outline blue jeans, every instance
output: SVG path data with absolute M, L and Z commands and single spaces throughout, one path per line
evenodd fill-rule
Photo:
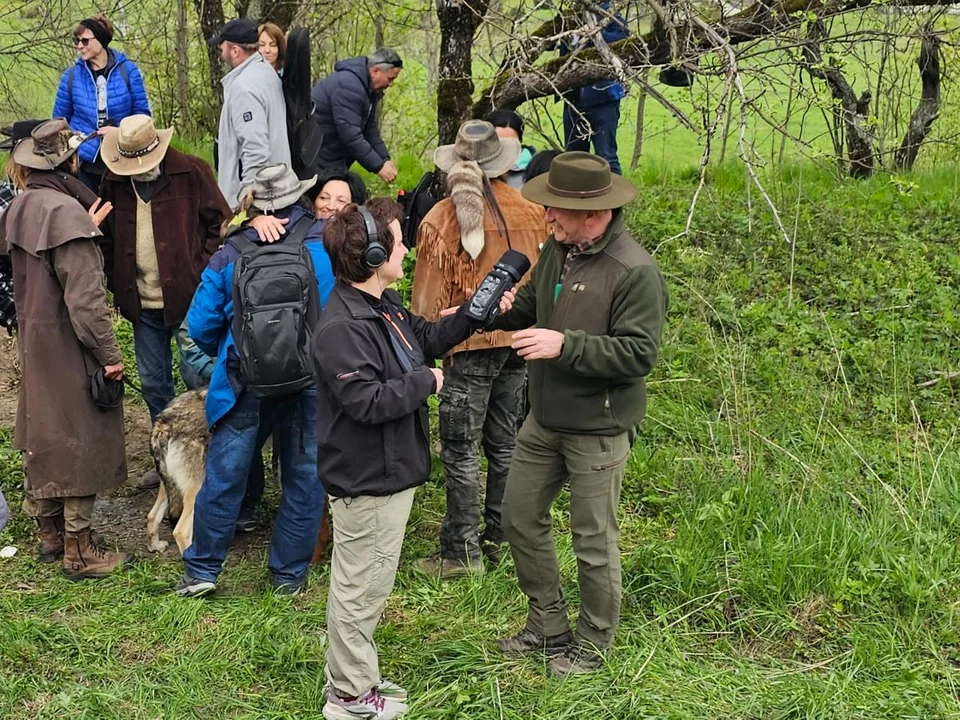
M 278 428 L 282 494 L 273 530 L 268 563 L 275 585 L 299 583 L 305 579 L 320 527 L 325 494 L 317 474 L 317 390 L 311 389 L 291 398 L 260 400 L 247 390 L 243 392 L 232 409 L 213 429 L 208 449 L 206 475 L 195 502 L 193 543 L 183 554 L 187 574 L 199 580 L 214 581 L 220 574 L 234 537 L 234 532 L 252 463 L 259 452 L 261 423 L 268 423 Z
M 563 116 L 565 139 L 565 150 L 570 151 L 582 151 L 589 152 L 592 140 L 595 153 L 608 161 L 613 172 L 623 175 L 618 155 L 617 132 L 620 116 L 620 101 L 614 101 L 579 109 L 579 114 L 568 105 L 564 105 Z
M 174 398 L 175 394 L 171 342 L 177 330 L 177 326 L 167 326 L 164 322 L 163 310 L 142 310 L 138 322 L 133 328 L 135 351 L 138 372 L 144 399 L 148 407 L 152 422 Z

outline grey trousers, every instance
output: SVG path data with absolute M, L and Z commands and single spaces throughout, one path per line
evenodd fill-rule
M 527 628 L 543 636 L 554 636 L 570 631 L 566 602 L 561 589 L 556 549 L 552 533 L 551 506 L 569 479 L 571 528 L 577 561 L 581 603 L 575 636 L 578 641 L 606 651 L 611 645 L 618 625 L 622 585 L 617 513 L 624 469 L 630 451 L 631 439 L 629 432 L 614 436 L 580 435 L 554 432 L 543 427 L 530 414 L 519 433 L 504 497 L 504 531 L 514 559 L 520 587 L 528 598 Z
M 330 498 L 330 509 L 333 527 L 333 544 L 327 612 L 328 641 L 326 675 L 331 688 L 341 696 L 360 697 L 380 681 L 378 655 L 373 635 L 395 581 L 406 524 L 412 507 L 415 487 L 397 494 L 383 497 Z
M 515 443 L 517 423 L 526 371 L 524 361 L 510 347 L 457 353 L 444 361 L 444 384 L 440 394 L 439 417 L 442 461 L 444 466 L 446 491 L 446 510 L 440 533 L 441 556 L 446 559 L 479 562 L 481 540 L 499 544 L 503 542 L 502 515 L 502 500 Z M 483 511 L 484 528 L 481 536 L 480 475 L 480 447 L 487 458 L 486 490 Z

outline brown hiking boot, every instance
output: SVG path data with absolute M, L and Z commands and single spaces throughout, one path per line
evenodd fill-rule
M 59 560 L 64 555 L 64 520 L 62 515 L 36 518 L 39 538 L 38 558 L 40 562 L 49 563 Z
M 69 580 L 98 579 L 106 577 L 117 569 L 133 562 L 133 555 L 129 553 L 117 553 L 109 552 L 103 545 L 93 542 L 89 528 L 75 533 L 65 532 L 65 551 L 63 559 L 63 573 Z
M 415 568 L 422 573 L 445 580 L 453 580 L 468 576 L 484 575 L 485 569 L 481 560 L 467 561 L 443 558 L 438 553 L 429 557 L 421 559 L 415 563 Z

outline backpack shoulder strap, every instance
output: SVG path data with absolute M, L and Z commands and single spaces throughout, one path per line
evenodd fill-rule
M 308 232 L 315 222 L 315 218 L 311 214 L 306 214 L 298 220 L 290 231 L 284 238 L 285 242 L 292 244 L 302 244 L 304 241 Z
M 67 73 L 67 88 L 68 94 L 72 103 L 73 97 L 73 92 L 74 78 L 76 70 L 76 66 L 74 63 L 69 69 Z
M 243 232 L 246 228 L 241 225 L 230 231 L 224 239 L 226 243 L 231 244 L 241 255 L 253 253 L 262 246 L 260 244 L 249 240 L 243 236 Z
M 127 65 L 128 60 L 124 60 L 123 62 L 117 64 L 117 69 L 125 82 L 128 93 L 132 96 L 132 89 L 129 71 Z

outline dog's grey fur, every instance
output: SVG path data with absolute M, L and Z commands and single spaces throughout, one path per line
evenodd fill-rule
M 151 452 L 158 472 L 162 480 L 156 501 L 148 516 L 147 530 L 149 551 L 162 552 L 169 544 L 159 539 L 159 526 L 165 515 L 178 519 L 173 534 L 181 555 L 192 543 L 194 502 L 204 479 L 209 432 L 204 407 L 206 389 L 187 392 L 179 396 L 156 418 L 151 437 Z

